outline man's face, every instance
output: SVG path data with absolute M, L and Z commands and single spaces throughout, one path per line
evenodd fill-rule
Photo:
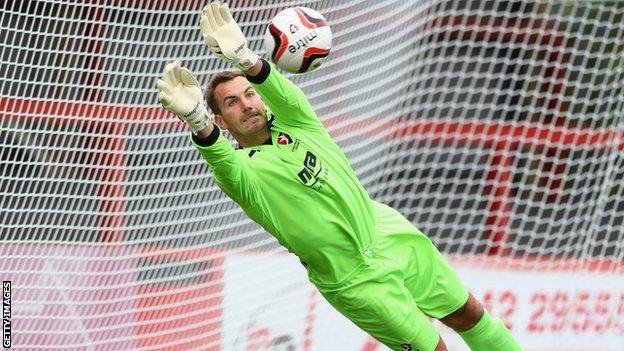
M 245 77 L 240 76 L 218 85 L 215 90 L 214 95 L 221 112 L 220 114 L 215 115 L 215 121 L 221 129 L 227 129 L 238 140 L 257 134 L 267 127 L 267 113 L 263 102 L 260 97 L 251 86 Z

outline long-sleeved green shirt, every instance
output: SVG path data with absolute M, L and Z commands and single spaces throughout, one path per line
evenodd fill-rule
M 358 271 L 362 264 L 373 239 L 375 224 L 372 200 L 357 178 L 345 155 L 331 138 L 317 117 L 311 105 L 301 90 L 265 61 L 259 75 L 247 78 L 268 107 L 271 127 L 271 143 L 235 150 L 215 126 L 212 145 L 202 147 L 196 140 L 192 141 L 212 170 L 214 179 L 220 188 L 243 209 L 248 216 L 276 238 L 280 244 L 299 257 L 308 270 L 309 279 L 319 287 L 341 284 Z

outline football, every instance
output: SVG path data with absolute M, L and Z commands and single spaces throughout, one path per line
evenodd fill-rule
M 325 19 L 320 13 L 312 9 L 304 7 L 294 7 L 280 11 L 268 24 L 264 38 L 266 50 L 272 62 L 285 71 L 292 73 L 303 73 L 310 72 L 319 68 L 330 52 L 332 41 L 332 32 Z

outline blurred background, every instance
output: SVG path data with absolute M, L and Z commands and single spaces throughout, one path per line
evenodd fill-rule
M 407 1 L 232 1 L 228 2 L 254 50 L 267 58 L 262 40 L 268 20 L 284 8 L 304 5 L 324 14 L 334 34 L 332 52 L 320 70 L 304 75 L 287 75 L 305 91 L 327 129 L 346 152 L 361 181 L 373 198 L 396 208 L 429 236 L 457 267 L 476 267 L 462 277 L 482 276 L 483 267 L 500 267 L 499 281 L 489 281 L 493 305 L 508 291 L 515 297 L 514 308 L 537 312 L 544 298 L 544 325 L 530 325 L 542 318 L 529 312 L 524 326 L 517 315 L 509 314 L 529 347 L 536 334 L 553 350 L 620 350 L 624 342 L 624 187 L 624 1 L 453 1 L 431 0 Z M 283 249 L 217 188 L 207 167 L 190 144 L 187 128 L 158 105 L 155 83 L 167 63 L 178 58 L 205 84 L 213 73 L 229 68 L 210 56 L 197 27 L 203 2 L 146 0 L 28 1 L 2 2 L 0 14 L 0 275 L 14 284 L 14 347 L 18 349 L 154 349 L 266 350 L 281 347 L 290 350 L 314 350 L 380 348 L 376 343 L 352 333 L 347 321 L 337 321 L 338 329 L 319 326 L 323 313 L 313 312 L 317 303 L 300 267 L 282 269 Z M 266 319 L 283 321 L 276 329 L 303 320 L 300 328 L 282 335 L 261 332 L 245 316 L 258 314 L 254 299 L 285 282 L 306 297 L 301 316 L 292 312 L 301 308 L 301 299 L 272 301 L 265 310 L 277 311 Z M 587 276 L 557 292 L 536 290 L 527 295 L 513 289 L 516 276 L 501 273 L 510 266 L 530 275 L 546 271 L 556 276 L 536 280 L 536 287 L 557 277 L 570 282 L 568 272 Z M 268 269 L 246 278 L 242 274 L 255 265 Z M 250 286 L 229 291 L 228 281 L 234 286 L 242 279 Z M 323 344 L 329 335 L 345 344 Z M 583 290 L 585 285 L 605 286 L 606 290 Z M 243 293 L 250 301 L 228 303 Z M 561 336 L 570 336 L 570 346 L 561 346 Z

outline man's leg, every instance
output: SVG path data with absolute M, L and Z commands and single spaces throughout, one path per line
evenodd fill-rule
M 474 296 L 470 295 L 468 301 L 458 310 L 445 317 L 441 318 L 440 321 L 455 330 L 464 340 L 473 351 L 521 351 L 521 348 L 513 338 L 509 331 L 501 320 L 492 318 Z
M 412 296 L 418 311 L 434 318 L 439 319 L 450 317 L 447 321 L 456 322 L 456 327 L 463 332 L 459 333 L 474 351 L 516 351 L 521 350 L 504 325 L 500 320 L 493 320 L 483 309 L 482 305 L 468 293 L 467 289 L 444 257 L 428 238 L 397 212 L 386 206 L 376 204 L 378 215 L 377 229 L 382 239 L 377 255 L 385 256 L 388 261 L 396 262 L 401 268 L 403 272 L 403 284 Z M 501 346 L 495 346 L 497 337 L 505 341 Z
M 338 290 L 328 291 L 319 290 L 329 303 L 346 317 L 363 330 L 393 350 L 398 351 L 447 351 L 437 331 L 428 318 L 418 307 L 403 284 L 403 271 L 392 260 L 388 260 L 382 257 L 372 257 L 367 267 L 355 276 L 352 283 Z
M 419 245 L 415 246 L 411 269 L 407 271 L 415 273 L 406 280 L 406 285 L 410 290 L 418 307 L 426 314 L 441 321 L 458 332 L 459 334 L 473 351 L 521 351 L 521 349 L 501 320 L 492 318 L 484 309 L 481 303 L 474 296 L 470 295 L 464 285 L 443 256 L 429 240 L 420 239 Z
M 454 329 L 470 347 L 474 351 L 521 351 L 520 345 L 516 342 L 505 325 L 500 319 L 491 317 L 476 298 L 470 295 L 467 302 L 458 310 L 445 317 L 440 319 L 441 322 Z
M 440 321 L 457 332 L 464 332 L 474 327 L 481 319 L 485 311 L 481 303 L 470 293 L 467 302 L 461 307 L 457 311 L 453 312 L 447 316 L 439 319 Z

